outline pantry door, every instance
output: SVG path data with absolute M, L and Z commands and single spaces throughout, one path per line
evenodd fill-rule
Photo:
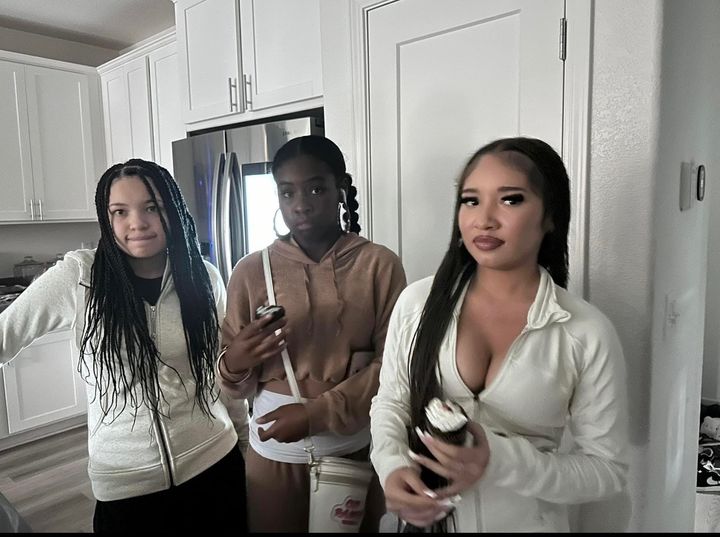
M 447 247 L 451 235 L 455 183 L 465 162 L 479 147 L 496 138 L 521 135 L 542 138 L 561 153 L 563 140 L 564 28 L 565 0 L 399 0 L 379 4 L 366 10 L 365 73 L 367 80 L 366 123 L 366 192 L 370 206 L 369 236 L 400 254 L 410 282 L 434 273 Z

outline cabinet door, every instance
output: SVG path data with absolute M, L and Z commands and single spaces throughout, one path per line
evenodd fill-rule
M 153 123 L 154 151 L 155 161 L 173 174 L 173 165 L 172 142 L 186 137 L 186 131 L 182 116 L 181 98 L 179 86 L 178 57 L 176 50 L 176 45 L 173 43 L 162 47 L 148 55 L 151 84 L 151 96 Z
M 27 89 L 29 127 L 34 185 L 40 216 L 42 220 L 65 219 L 95 219 L 94 203 L 95 173 L 89 75 L 37 66 L 25 66 Z
M 242 59 L 244 84 L 249 109 L 256 110 L 316 97 L 322 96 L 322 80 L 319 0 L 240 0 L 241 12 Z
M 239 59 L 238 13 L 236 0 L 179 0 L 176 5 L 176 14 L 177 36 L 180 58 L 180 73 L 184 95 L 184 118 L 187 123 L 194 122 L 244 111 L 239 99 L 238 77 L 240 72 Z
M 153 154 L 148 67 L 146 58 L 142 57 L 132 61 L 108 73 L 101 76 L 108 166 L 134 158 L 153 160 Z
M 34 210 L 32 206 L 33 194 L 32 172 L 27 114 L 27 107 L 24 66 L 16 63 L 0 61 L 0 164 L 0 221 L 14 221 L 31 220 Z
M 63 331 L 45 335 L 23 350 L 3 368 L 3 377 L 8 417 L 8 427 L 11 434 L 84 413 L 87 408 L 87 398 L 84 384 L 77 370 L 78 353 L 72 331 Z
M 373 240 L 400 254 L 410 282 L 432 274 L 439 264 L 451 234 L 455 196 L 454 184 L 469 155 L 495 138 L 521 135 L 542 138 L 560 153 L 562 138 L 563 89 L 564 62 L 558 56 L 559 23 L 564 11 L 564 0 L 485 0 L 481 2 L 458 0 L 386 3 L 368 13 L 367 48 L 363 52 L 368 68 L 368 94 L 369 184 Z

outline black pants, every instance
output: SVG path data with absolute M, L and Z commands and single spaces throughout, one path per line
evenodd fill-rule
M 93 521 L 94 533 L 121 532 L 194 532 L 231 531 L 235 533 L 247 533 L 244 460 L 239 450 L 236 446 L 229 454 L 199 475 L 184 483 L 156 493 L 114 501 L 97 501 Z

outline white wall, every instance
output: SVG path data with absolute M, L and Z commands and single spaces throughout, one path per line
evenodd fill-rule
M 22 261 L 24 256 L 31 255 L 38 261 L 46 261 L 54 258 L 57 253 L 61 253 L 80 248 L 82 242 L 88 242 L 92 241 L 96 244 L 99 237 L 99 228 L 96 222 L 81 223 L 40 223 L 9 225 L 0 225 L 0 277 L 12 276 L 14 264 Z
M 118 56 L 119 51 L 62 39 L 54 38 L 4 27 L 0 27 L 0 50 L 4 50 L 14 52 L 86 65 L 95 67 Z

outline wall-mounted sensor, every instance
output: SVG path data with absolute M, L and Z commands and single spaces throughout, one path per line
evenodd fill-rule
M 697 189 L 696 196 L 698 201 L 703 201 L 705 196 L 705 165 L 699 165 L 697 173 Z

